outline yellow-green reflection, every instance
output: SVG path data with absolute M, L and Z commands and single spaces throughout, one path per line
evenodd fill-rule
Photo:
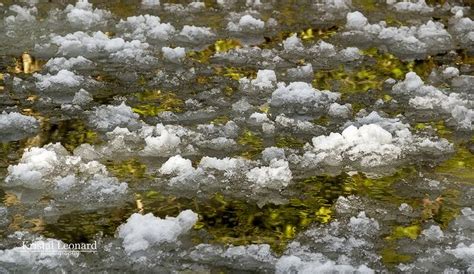
M 389 53 L 384 53 L 375 48 L 372 48 L 361 52 L 366 56 L 371 58 L 376 62 L 372 65 L 366 65 L 356 68 L 347 68 L 341 65 L 339 68 L 326 70 L 318 70 L 315 74 L 313 82 L 313 86 L 318 89 L 327 89 L 337 91 L 344 93 L 350 93 L 365 92 L 371 89 L 375 89 L 380 90 L 385 80 L 389 78 L 393 78 L 399 80 L 403 79 L 406 73 L 410 71 L 415 71 L 419 76 L 423 78 L 427 77 L 432 70 L 436 65 L 435 61 L 430 57 L 425 60 L 407 61 L 403 61 Z
M 287 204 L 281 205 L 268 204 L 260 208 L 254 203 L 238 199 L 234 199 L 217 194 L 207 199 L 188 198 L 165 195 L 155 191 L 150 191 L 137 194 L 134 201 L 130 201 L 125 207 L 85 213 L 78 212 L 61 216 L 56 224 L 47 224 L 43 234 L 67 241 L 84 241 L 91 240 L 95 234 L 102 231 L 107 235 L 113 235 L 117 227 L 122 223 L 134 212 L 153 213 L 157 216 L 174 216 L 184 209 L 191 209 L 201 216 L 194 229 L 205 229 L 211 237 L 211 242 L 237 245 L 255 243 L 269 243 L 275 251 L 282 251 L 288 242 L 299 232 L 304 230 L 311 224 L 315 222 L 326 223 L 332 219 L 332 205 L 340 195 L 347 195 L 351 193 L 343 186 L 352 179 L 345 175 L 335 177 L 325 176 L 313 177 L 297 182 L 289 191 L 302 191 L 302 196 L 291 198 Z
M 474 184 L 474 155 L 468 149 L 463 146 L 457 148 L 455 155 L 448 160 L 442 163 L 435 169 L 436 173 L 453 178 L 465 183 Z
M 24 52 L 20 57 L 16 58 L 15 59 L 15 66 L 9 69 L 10 72 L 15 73 L 21 73 L 30 74 L 35 72 L 40 71 L 45 62 L 41 60 L 37 59 L 26 52 Z
M 182 100 L 178 98 L 176 94 L 169 92 L 163 92 L 159 90 L 152 90 L 134 94 L 137 99 L 139 100 L 138 103 L 132 103 L 132 110 L 137 113 L 143 116 L 155 116 L 162 112 L 167 111 L 178 112 L 182 112 L 184 104 Z
M 241 155 L 242 156 L 246 158 L 251 159 L 259 155 L 263 149 L 263 142 L 262 138 L 255 133 L 249 130 L 245 130 L 242 134 L 238 139 L 238 144 L 242 145 L 244 146 L 244 150 Z
M 278 136 L 276 139 L 276 146 L 278 147 L 285 148 L 283 147 L 294 148 L 301 148 L 304 146 L 305 142 L 299 139 L 292 136 Z
M 122 180 L 132 181 L 147 178 L 151 178 L 151 176 L 147 175 L 147 166 L 136 159 L 129 159 L 127 160 L 118 162 L 114 161 L 108 161 L 105 163 L 108 169 L 112 175 Z

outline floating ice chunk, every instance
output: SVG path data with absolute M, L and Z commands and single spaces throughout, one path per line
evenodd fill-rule
M 451 43 L 452 37 L 447 31 L 442 23 L 429 20 L 428 22 L 419 26 L 416 33 L 416 37 L 421 41 L 428 47 L 432 45 L 439 48 L 448 49 L 452 47 Z
M 256 122 L 254 123 L 260 124 L 266 122 L 271 122 L 267 115 L 268 114 L 263 113 L 259 113 L 255 112 L 249 118 L 250 120 Z
M 163 219 L 156 217 L 151 213 L 144 215 L 135 213 L 130 216 L 126 223 L 121 225 L 118 229 L 118 238 L 123 240 L 122 245 L 128 255 L 138 251 L 143 251 L 153 246 L 164 243 L 176 244 L 178 237 L 188 232 L 198 220 L 198 215 L 190 210 L 184 210 L 176 217 L 167 217 Z
M 433 12 L 433 8 L 426 4 L 425 0 L 418 0 L 414 2 L 404 1 L 403 1 L 395 3 L 393 5 L 398 12 L 417 12 L 426 13 Z
M 179 63 L 185 56 L 185 49 L 181 47 L 172 48 L 168 47 L 163 47 L 162 49 L 163 57 L 167 60 L 174 63 Z
M 197 262 L 219 262 L 219 265 L 225 265 L 231 267 L 236 265 L 240 265 L 239 269 L 242 271 L 250 271 L 254 269 L 258 269 L 261 271 L 267 269 L 272 269 L 276 259 L 272 253 L 270 246 L 267 244 L 255 244 L 236 246 L 232 246 L 224 247 L 216 245 L 206 244 L 198 244 L 190 253 L 190 257 Z
M 96 8 L 95 10 L 92 5 L 86 0 L 78 0 L 75 6 L 71 5 L 68 5 L 65 10 L 67 20 L 72 24 L 79 27 L 84 28 L 89 28 L 97 25 L 104 24 L 108 18 L 110 18 L 112 14 L 109 11 Z
M 247 179 L 251 182 L 254 183 L 257 188 L 262 187 L 276 189 L 282 189 L 288 185 L 292 178 L 292 173 L 290 169 L 287 161 L 275 159 L 271 161 L 269 166 L 257 167 L 249 171 L 246 175 Z
M 7 141 L 18 140 L 33 134 L 37 132 L 39 128 L 39 123 L 35 118 L 30 116 L 26 116 L 16 112 L 12 112 L 8 113 L 4 112 L 0 114 L 0 141 Z
M 432 86 L 425 85 L 419 76 L 417 76 L 415 72 L 406 73 L 406 78 L 392 87 L 393 92 L 399 94 L 410 95 L 409 105 L 417 109 L 422 109 L 441 110 L 442 112 L 450 114 L 457 123 L 460 128 L 471 130 L 473 128 L 474 110 L 470 108 L 471 102 L 462 98 L 460 94 L 454 93 L 450 93 L 447 95 L 440 90 Z
M 215 150 L 226 150 L 233 149 L 237 144 L 234 140 L 229 138 L 223 137 L 219 137 L 208 140 L 205 140 L 197 143 L 201 147 L 207 148 Z
M 35 21 L 36 19 L 35 15 L 37 12 L 37 8 L 35 7 L 22 7 L 18 5 L 10 5 L 9 10 L 15 13 L 16 13 L 16 15 L 12 15 L 7 17 L 5 17 L 4 21 L 7 27 L 11 27 L 12 26 L 30 22 L 30 23 Z
M 470 264 L 471 268 L 474 266 L 474 243 L 469 246 L 463 243 L 459 243 L 454 249 L 450 249 L 446 250 L 446 252 L 451 254 L 455 256 L 455 257 L 464 261 Z
M 187 173 L 194 170 L 194 169 L 190 160 L 182 158 L 179 154 L 168 159 L 162 166 L 159 171 L 163 174 L 182 174 Z
M 100 202 L 108 201 L 110 199 L 114 197 L 122 197 L 119 195 L 126 194 L 128 187 L 126 183 L 119 183 L 115 177 L 110 177 L 106 175 L 102 174 L 94 174 L 87 182 L 87 187 L 84 188 L 83 195 L 87 195 L 90 199 Z M 101 170 L 102 168 L 98 162 L 93 161 L 88 163 L 84 168 L 90 168 L 91 164 L 97 165 Z
M 292 255 L 285 255 L 280 258 L 276 264 L 276 273 L 280 274 L 287 273 L 302 273 L 306 274 L 313 273 L 375 273 L 373 270 L 364 265 L 356 267 L 350 265 L 338 264 L 335 262 L 328 259 L 324 261 L 324 260 L 305 261 L 299 257 Z
M 77 56 L 79 57 L 73 57 L 68 59 L 63 57 L 53 58 L 48 61 L 45 65 L 45 69 L 46 68 L 51 72 L 58 72 L 61 70 L 71 70 L 77 68 L 89 67 L 93 65 L 93 62 L 81 56 Z
M 342 55 L 343 60 L 350 61 L 352 61 L 360 59 L 361 55 L 359 48 L 355 47 L 348 47 L 340 51 L 341 57 Z
M 174 27 L 169 23 L 162 23 L 159 17 L 150 15 L 142 15 L 129 17 L 125 20 L 126 21 L 122 20 L 117 24 L 117 28 L 122 30 L 126 32 L 124 36 L 128 38 L 139 39 L 137 40 L 144 41 L 148 38 L 155 40 L 165 41 L 170 39 L 176 31 Z
M 448 67 L 444 69 L 442 73 L 444 77 L 448 78 L 452 78 L 458 76 L 459 76 L 459 69 L 458 69 L 454 67 Z
M 300 106 L 313 107 L 325 104 L 336 101 L 339 97 L 339 94 L 328 91 L 320 91 L 313 88 L 310 84 L 303 82 L 293 82 L 286 86 L 282 83 L 278 83 L 278 87 L 272 94 L 271 101 L 271 105 L 277 107 L 288 105 L 295 105 Z
M 238 168 L 238 167 L 243 165 L 245 161 L 245 160 L 241 159 L 231 158 L 227 157 L 222 159 L 217 159 L 219 158 L 204 156 L 201 160 L 199 164 L 199 167 L 206 169 L 214 169 L 222 171 L 227 171 Z
M 332 133 L 327 136 L 319 136 L 312 139 L 314 151 L 318 153 L 318 158 L 330 165 L 338 165 L 345 159 L 352 161 L 360 161 L 361 165 L 366 167 L 382 165 L 393 161 L 401 156 L 401 148 L 393 143 L 393 139 L 392 135 L 381 127 L 375 124 L 365 125 L 359 128 L 352 126 L 347 127 L 341 134 L 337 133 Z
M 163 156 L 163 154 L 175 153 L 177 148 L 181 142 L 181 139 L 176 135 L 172 133 L 165 129 L 163 129 L 160 134 L 160 136 L 156 137 L 149 136 L 145 138 L 146 145 L 143 151 L 144 155 L 157 156 Z
M 248 102 L 246 98 L 243 98 L 233 104 L 232 105 L 232 110 L 233 110 L 239 113 L 244 113 L 250 110 L 253 106 Z
M 245 15 L 240 18 L 238 23 L 237 24 L 233 22 L 229 22 L 227 26 L 227 30 L 235 32 L 241 32 L 239 31 L 249 32 L 253 32 L 262 30 L 265 26 L 265 22 L 259 19 L 254 18 L 250 15 Z
M 23 154 L 19 164 L 8 167 L 8 175 L 4 182 L 10 185 L 22 184 L 31 188 L 40 188 L 44 187 L 43 176 L 52 173 L 54 170 L 60 163 L 57 155 L 54 149 L 58 149 L 62 150 L 63 148 L 55 144 L 55 147 L 51 146 L 43 148 L 39 148 L 35 147 L 27 149 Z
M 365 116 L 356 118 L 355 122 L 352 124 L 358 126 L 370 124 L 376 124 L 380 126 L 384 129 L 395 135 L 400 135 L 400 132 L 409 129 L 409 125 L 401 122 L 399 118 L 390 118 L 382 117 L 377 111 L 373 111 Z M 350 123 L 347 123 L 346 126 L 350 126 Z
M 368 23 L 368 21 L 366 17 L 360 12 L 358 11 L 354 11 L 356 12 L 351 12 L 346 15 L 346 28 L 352 30 L 360 30 L 364 28 Z
M 304 46 L 303 45 L 301 39 L 298 38 L 296 34 L 294 34 L 292 35 L 283 41 L 283 46 L 286 51 L 300 51 L 304 50 Z
M 288 77 L 293 78 L 312 78 L 313 76 L 313 68 L 311 63 L 308 64 L 303 66 L 299 66 L 296 68 L 291 68 L 287 70 L 287 73 Z
M 398 207 L 400 208 L 398 208 L 400 212 L 402 212 L 406 214 L 408 213 L 412 213 L 413 212 L 413 208 L 409 205 L 407 203 L 403 203 Z
M 180 35 L 188 39 L 190 42 L 194 42 L 202 40 L 206 40 L 215 36 L 215 35 L 210 28 L 206 27 L 201 27 L 185 25 L 182 29 L 180 33 Z
M 423 86 L 424 84 L 423 80 L 414 72 L 410 72 L 408 73 L 407 73 L 404 80 L 400 82 L 393 86 L 393 91 L 403 93 L 407 93 L 412 92 Z
M 206 6 L 204 2 L 197 1 L 193 1 L 187 5 L 186 9 L 190 11 L 198 11 L 204 9 Z
M 387 27 L 386 22 L 382 21 L 376 24 L 369 24 L 366 17 L 359 12 L 353 12 L 347 14 L 346 28 L 348 31 L 342 34 L 349 39 L 356 39 L 356 41 L 363 41 L 372 43 L 376 45 L 382 45 L 388 47 L 390 51 L 404 58 L 413 58 L 425 56 L 428 53 L 434 53 L 448 50 L 453 47 L 451 35 L 444 29 L 444 24 L 437 22 L 429 21 L 422 25 L 409 27 L 405 26 L 397 27 Z
M 352 108 L 350 104 L 341 105 L 337 103 L 332 103 L 329 108 L 328 114 L 333 117 L 348 118 L 351 116 L 352 112 Z
M 278 126 L 290 130 L 297 132 L 306 133 L 310 133 L 315 130 L 317 129 L 317 128 L 314 123 L 307 121 L 296 119 L 289 118 L 287 117 L 283 114 L 281 114 L 276 117 L 275 121 Z
M 138 119 L 139 115 L 133 112 L 132 109 L 123 102 L 118 106 L 109 105 L 105 105 L 95 108 L 94 112 L 89 112 L 89 123 L 94 127 L 102 131 L 109 131 L 118 127 L 129 127 L 133 128 L 139 125 Z
M 251 80 L 252 85 L 261 89 L 268 88 L 273 88 L 275 85 L 277 80 L 275 72 L 272 70 L 258 70 L 256 79 Z
M 34 77 L 37 79 L 36 86 L 39 90 L 55 89 L 55 90 L 63 88 L 71 88 L 79 86 L 84 80 L 84 76 L 77 75 L 70 71 L 62 69 L 54 75 L 48 74 L 44 75 L 38 74 L 34 74 Z
M 352 1 L 350 0 L 323 0 L 322 2 L 323 8 L 330 10 L 334 10 L 338 11 L 341 10 L 341 11 L 350 9 L 350 8 L 352 5 Z
M 160 5 L 160 0 L 142 0 L 141 3 L 144 6 L 156 6 Z
M 19 164 L 8 166 L 8 175 L 5 181 L 8 186 L 20 186 L 32 189 L 39 189 L 46 195 L 53 195 L 56 202 L 79 203 L 83 203 L 86 201 L 94 201 L 94 204 L 86 204 L 93 207 L 101 206 L 104 203 L 108 205 L 112 201 L 120 201 L 123 196 L 127 191 L 127 183 L 121 183 L 114 177 L 109 177 L 105 166 L 95 161 L 84 162 L 80 157 L 70 155 L 68 151 L 58 143 L 54 144 L 49 144 L 41 148 L 35 147 L 25 150 Z
M 81 89 L 77 92 L 76 92 L 72 101 L 72 103 L 78 105 L 82 106 L 87 104 L 93 101 L 93 98 L 91 94 L 85 90 L 83 89 Z
M 321 40 L 316 44 L 312 46 L 309 50 L 319 56 L 324 57 L 332 57 L 336 55 L 337 53 L 336 49 L 334 45 Z
M 454 17 L 450 21 L 451 29 L 463 46 L 472 47 L 472 46 L 474 42 L 474 22 L 471 18 L 467 17 L 463 17 L 464 15 L 462 10 L 458 10 L 460 11 L 457 11 Z
M 58 53 L 67 56 L 83 56 L 93 58 L 103 55 L 111 57 L 111 60 L 117 60 L 122 62 L 126 61 L 145 62 L 149 62 L 154 59 L 148 55 L 149 44 L 140 42 L 139 40 L 126 41 L 121 38 L 114 38 L 110 39 L 107 35 L 100 31 L 95 32 L 90 35 L 84 32 L 79 31 L 77 32 L 68 34 L 64 36 L 53 36 L 51 39 L 52 44 L 58 46 Z
M 17 271 L 21 271 L 20 269 L 26 271 L 38 268 L 43 270 L 56 268 L 62 264 L 67 264 L 68 258 L 70 256 L 65 256 L 64 251 L 59 249 L 66 244 L 61 241 L 53 239 L 40 239 L 27 244 L 27 246 L 35 250 L 27 250 L 22 246 L 10 249 L 0 250 L 0 263 L 4 265 L 12 264 L 18 266 Z M 27 269 L 23 269 L 26 265 Z
M 444 236 L 444 234 L 440 227 L 436 225 L 432 225 L 427 229 L 423 230 L 421 234 L 425 236 L 428 240 L 437 242 L 441 241 Z
M 264 161 L 269 163 L 270 162 L 274 159 L 279 159 L 277 160 L 286 159 L 285 153 L 284 149 L 276 147 L 266 147 L 262 152 L 262 158 Z
M 363 211 L 359 213 L 357 217 L 352 217 L 350 218 L 349 227 L 350 230 L 358 235 L 370 235 L 375 230 L 379 230 L 379 225 L 377 221 L 375 219 L 367 217 L 364 211 Z

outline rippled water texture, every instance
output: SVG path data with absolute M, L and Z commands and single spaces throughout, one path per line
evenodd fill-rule
M 344 273 L 398 272 L 457 273 L 474 272 L 474 123 L 474 25 L 469 1 L 426 1 L 415 2 L 344 0 L 305 1 L 223 0 L 198 2 L 154 0 L 132 1 L 4 1 L 0 5 L 0 208 L 0 272 L 50 272 L 103 271 L 210 272 Z M 66 254 L 60 247 L 70 243 L 97 244 L 97 252 Z M 24 245 L 35 244 L 37 250 L 25 250 Z

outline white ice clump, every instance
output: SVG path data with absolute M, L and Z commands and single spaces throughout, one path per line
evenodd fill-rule
M 58 48 L 57 53 L 61 55 L 72 57 L 77 56 L 83 56 L 87 58 L 96 58 L 104 55 L 108 56 L 111 60 L 115 60 L 122 62 L 132 61 L 142 63 L 150 62 L 154 59 L 148 53 L 149 44 L 142 42 L 138 40 L 126 41 L 122 38 L 110 38 L 104 33 L 100 31 L 92 33 L 91 35 L 81 31 L 68 34 L 64 36 L 52 36 L 51 43 Z
M 59 57 L 50 59 L 44 66 L 51 72 L 56 72 L 56 73 L 62 70 L 65 70 L 70 71 L 74 69 L 81 68 L 88 68 L 92 66 L 93 62 L 82 56 L 77 56 L 79 57 L 73 57 L 68 59 L 63 57 Z
M 133 110 L 123 102 L 117 106 L 109 105 L 105 105 L 96 107 L 94 111 L 89 112 L 89 123 L 94 127 L 102 131 L 109 131 L 114 129 L 117 127 L 122 127 L 135 128 L 139 126 L 139 122 L 138 121 L 139 115 L 133 112 Z
M 15 247 L 10 249 L 0 250 L 0 263 L 3 265 L 7 265 L 11 264 L 17 266 L 16 270 L 20 272 L 23 267 L 27 267 L 23 271 L 29 271 L 36 270 L 40 272 L 49 269 L 54 269 L 62 265 L 67 263 L 69 255 L 65 255 L 64 250 L 60 250 L 61 245 L 62 246 L 66 244 L 61 241 L 53 239 L 39 239 L 26 245 L 29 247 L 38 249 L 36 250 L 26 250 L 23 246 Z M 46 249 L 43 247 L 49 247 Z
M 6 113 L 5 111 L 0 114 L 0 141 L 4 141 L 17 140 L 21 139 L 29 135 L 31 135 L 37 132 L 39 128 L 39 122 L 33 117 L 20 114 L 21 113 L 14 112 Z
M 73 72 L 69 71 L 65 69 L 62 69 L 56 73 L 58 74 L 53 75 L 49 74 L 44 75 L 38 74 L 34 74 L 34 77 L 37 79 L 36 86 L 39 90 L 43 90 L 52 89 L 58 90 L 62 88 L 72 88 L 77 87 L 83 83 L 84 77 L 80 75 L 77 75 Z
M 381 127 L 375 124 L 370 124 L 358 128 L 350 126 L 340 133 L 332 133 L 327 136 L 320 136 L 313 138 L 312 143 L 317 156 L 320 160 L 332 165 L 336 165 L 345 159 L 352 161 L 360 161 L 361 165 L 366 166 L 376 166 L 386 162 L 392 162 L 401 156 L 401 150 L 399 146 L 395 145 L 392 135 Z
M 169 175 L 173 175 L 174 177 L 170 179 L 169 184 L 172 185 L 177 185 L 183 183 L 189 183 L 189 181 L 193 181 L 200 171 L 193 168 L 192 163 L 189 159 L 183 159 L 180 155 L 176 155 L 171 157 L 163 164 L 159 170 L 161 174 Z
M 383 20 L 377 24 L 370 24 L 367 19 L 362 13 L 356 11 L 347 14 L 346 19 L 346 27 L 347 31 L 342 34 L 348 39 L 354 39 L 361 42 L 387 46 L 393 53 L 411 58 L 428 53 L 444 51 L 452 48 L 452 37 L 446 30 L 443 24 L 439 22 L 428 21 L 424 24 L 417 26 L 387 27 Z
M 81 89 L 77 92 L 76 92 L 72 101 L 72 103 L 77 105 L 82 106 L 87 104 L 93 101 L 93 98 L 91 94 L 85 90 L 83 89 Z
M 229 22 L 227 26 L 227 30 L 235 32 L 253 32 L 262 30 L 265 26 L 265 22 L 259 19 L 257 19 L 250 15 L 244 15 L 239 19 L 238 23 L 230 22 Z
M 179 154 L 170 158 L 163 164 L 159 170 L 160 174 L 172 176 L 167 183 L 171 186 L 186 185 L 191 188 L 201 188 L 216 187 L 225 188 L 225 186 L 218 186 L 226 182 L 230 182 L 239 178 L 243 180 L 241 184 L 233 186 L 239 189 L 268 190 L 281 190 L 288 186 L 292 178 L 292 173 L 286 160 L 277 158 L 270 160 L 268 166 L 254 166 L 258 163 L 240 158 L 226 158 L 220 159 L 206 156 L 202 158 L 198 166 L 194 168 L 190 160 L 182 158 Z
M 120 199 L 127 191 L 127 183 L 121 183 L 114 177 L 109 176 L 105 166 L 95 161 L 83 161 L 81 157 L 71 155 L 60 143 L 50 144 L 43 147 L 33 147 L 25 150 L 19 164 L 8 166 L 8 175 L 5 180 L 7 186 L 20 186 L 32 189 L 39 189 L 45 192 L 53 195 L 60 194 L 54 199 L 58 202 L 64 199 L 69 202 L 75 201 L 82 202 L 89 199 L 95 201 L 94 206 L 103 202 L 108 202 Z
M 283 255 L 279 259 L 276 264 L 276 273 L 376 273 L 365 265 L 368 261 L 375 265 L 380 261 L 380 256 L 376 254 L 376 249 L 372 242 L 374 237 L 378 235 L 380 230 L 378 222 L 373 218 L 367 217 L 365 212 L 361 211 L 357 216 L 353 216 L 349 219 L 345 217 L 338 218 L 326 225 L 315 226 L 303 232 L 292 242 L 288 246 Z M 331 259 L 325 256 L 327 253 L 332 254 Z M 324 254 L 318 253 L 324 251 Z
M 206 40 L 215 36 L 215 35 L 210 28 L 206 27 L 199 27 L 195 26 L 185 25 L 179 34 L 190 42 L 198 42 L 204 40 Z
M 143 151 L 143 154 L 152 156 L 153 155 L 161 156 L 169 154 L 178 152 L 180 151 L 176 151 L 182 140 L 175 134 L 168 131 L 164 126 L 160 124 L 156 126 L 160 132 L 158 137 L 148 136 L 145 139 L 146 145 Z
M 296 78 L 308 78 L 308 79 L 313 77 L 313 68 L 311 64 L 311 63 L 308 64 L 303 66 L 299 66 L 295 68 L 291 68 L 287 70 L 287 73 L 289 77 L 293 79 Z
M 156 217 L 151 213 L 144 215 L 136 213 L 132 214 L 127 221 L 118 228 L 118 238 L 122 239 L 123 241 L 122 245 L 128 255 L 138 251 L 143 251 L 153 246 L 165 243 L 176 244 L 178 237 L 188 232 L 198 220 L 198 215 L 190 210 L 184 210 L 176 217 L 167 217 L 163 219 Z
M 474 45 L 474 21 L 469 17 L 464 17 L 464 13 L 461 9 L 456 11 L 454 7 L 452 10 L 455 14 L 450 20 L 450 29 L 455 35 L 461 43 L 463 45 L 469 48 Z
M 393 4 L 393 7 L 399 12 L 413 12 L 428 13 L 433 12 L 433 8 L 426 4 L 425 0 L 419 0 L 412 2 L 408 1 L 404 1 L 398 2 Z
M 78 0 L 75 6 L 71 5 L 71 4 L 67 6 L 65 10 L 66 14 L 67 21 L 75 26 L 88 29 L 94 26 L 104 24 L 108 18 L 112 16 L 111 12 L 104 10 L 98 8 L 94 9 L 92 4 L 91 4 L 86 0 Z
M 367 19 L 361 12 L 357 11 L 349 13 L 348 13 L 346 17 L 347 22 L 346 23 L 346 28 L 347 28 L 351 30 L 357 30 L 361 29 L 367 25 L 368 24 L 368 20 Z
M 444 234 L 440 227 L 436 225 L 432 225 L 427 229 L 423 230 L 421 234 L 429 240 L 432 241 L 438 242 L 442 240 L 444 236 Z
M 14 26 L 20 26 L 20 24 L 29 23 L 34 22 L 36 19 L 35 15 L 37 14 L 37 8 L 35 7 L 22 7 L 18 5 L 10 5 L 9 10 L 17 14 L 15 15 L 11 15 L 7 17 L 4 18 L 4 21 L 8 29 Z
M 149 39 L 161 41 L 166 41 L 170 39 L 174 34 L 177 30 L 169 23 L 162 23 L 159 17 L 146 14 L 148 15 L 143 15 L 128 17 L 125 21 L 121 20 L 116 27 L 124 32 L 124 37 L 128 38 L 137 39 L 141 41 L 145 41 Z
M 296 34 L 293 34 L 293 35 L 289 37 L 283 41 L 283 46 L 285 51 L 290 51 L 288 52 L 295 51 L 303 51 L 304 49 L 301 39 L 298 38 Z
M 467 245 L 463 243 L 459 243 L 455 248 L 447 250 L 446 252 L 451 254 L 453 255 L 458 259 L 462 260 L 470 264 L 470 271 L 474 270 L 474 243 L 470 244 L 472 245 Z
M 288 185 L 292 178 L 292 173 L 290 169 L 287 161 L 274 159 L 275 160 L 271 160 L 269 166 L 257 167 L 249 171 L 246 175 L 247 179 L 251 182 L 254 183 L 257 188 L 262 187 L 278 189 L 284 188 Z
M 160 4 L 160 0 L 142 0 L 141 4 L 145 6 L 153 7 L 154 6 L 159 6 Z
M 339 264 L 333 261 L 326 259 L 321 258 L 318 260 L 311 260 L 307 261 L 302 258 L 292 255 L 288 256 L 282 256 L 278 261 L 276 265 L 276 273 L 280 274 L 291 273 L 300 273 L 302 274 L 319 273 L 375 273 L 373 270 L 364 265 L 354 267 L 354 266 L 347 264 Z
M 408 125 L 402 123 L 396 118 L 382 118 L 377 112 L 373 112 L 366 116 L 357 118 L 353 123 L 347 123 L 344 130 L 340 133 L 331 133 L 328 135 L 317 136 L 312 139 L 312 146 L 308 145 L 306 148 L 308 149 L 300 160 L 301 166 L 312 166 L 320 164 L 327 166 L 343 166 L 348 164 L 353 167 L 363 169 L 384 166 L 391 166 L 400 161 L 406 159 L 408 155 L 419 153 L 426 153 L 434 155 L 439 155 L 452 151 L 452 146 L 446 139 L 437 139 L 433 140 L 417 136 L 412 134 Z
M 275 72 L 273 70 L 269 70 L 265 69 L 266 70 L 258 70 L 256 79 L 251 80 L 251 85 L 257 87 L 261 89 L 268 88 L 272 88 L 275 86 L 277 79 Z
M 446 78 L 452 78 L 458 76 L 459 76 L 459 69 L 458 69 L 454 67 L 446 67 L 442 72 L 443 76 Z
M 179 63 L 185 56 L 185 49 L 181 47 L 172 48 L 168 47 L 163 47 L 162 49 L 163 57 L 167 60 L 174 63 Z
M 350 117 L 352 113 L 352 106 L 349 104 L 341 105 L 337 103 L 332 103 L 329 108 L 328 113 L 329 115 L 333 117 L 346 118 L 350 118 Z
M 235 169 L 242 165 L 242 160 L 234 158 L 230 158 L 228 157 L 221 159 L 217 159 L 219 158 L 204 156 L 201 160 L 199 164 L 199 166 L 205 169 L 215 169 L 221 171 L 227 171 Z
M 279 83 L 277 89 L 272 94 L 270 103 L 272 107 L 286 107 L 289 109 L 291 107 L 298 112 L 304 111 L 319 110 L 327 107 L 327 105 L 339 99 L 340 95 L 329 91 L 320 91 L 313 88 L 310 84 L 303 82 L 293 82 L 286 86 L 284 83 Z
M 473 122 L 474 118 L 473 102 L 462 98 L 462 95 L 454 92 L 447 94 L 440 90 L 430 85 L 425 85 L 421 78 L 413 72 L 410 72 L 406 74 L 405 80 L 399 82 L 392 88 L 394 93 L 409 96 L 409 105 L 416 109 L 430 110 L 450 114 L 452 118 L 457 124 L 459 128 L 470 130 L 474 128 Z

